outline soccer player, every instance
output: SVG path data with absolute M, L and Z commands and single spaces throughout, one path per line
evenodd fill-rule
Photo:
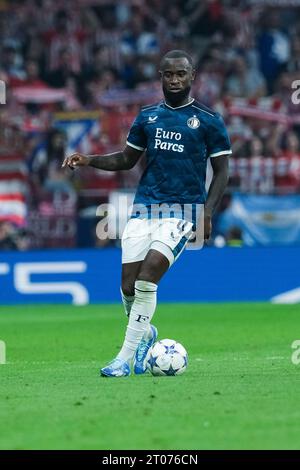
M 132 359 L 135 374 L 143 374 L 146 370 L 146 358 L 148 350 L 156 340 L 158 334 L 157 329 L 150 323 L 156 308 L 157 289 L 159 281 L 175 260 L 179 257 L 196 228 L 195 206 L 204 207 L 203 222 L 203 236 L 206 241 L 210 237 L 212 215 L 222 196 L 228 180 L 228 155 L 231 154 L 230 143 L 222 118 L 215 112 L 193 99 L 190 95 L 191 87 L 195 74 L 192 58 L 185 51 L 173 50 L 164 55 L 160 64 L 160 71 L 164 100 L 156 104 L 143 107 L 134 122 L 128 135 L 126 146 L 122 151 L 105 155 L 84 155 L 77 153 L 65 158 L 62 166 L 73 168 L 88 166 L 110 171 L 130 169 L 135 165 L 143 153 L 146 152 L 147 164 L 137 189 L 134 204 L 139 208 L 128 221 L 122 237 L 122 277 L 121 294 L 125 310 L 128 316 L 128 324 L 123 345 L 116 358 L 100 371 L 102 376 L 117 377 L 129 375 Z M 207 195 L 205 189 L 207 161 L 210 157 L 213 176 Z M 190 212 L 184 208 L 192 208 Z

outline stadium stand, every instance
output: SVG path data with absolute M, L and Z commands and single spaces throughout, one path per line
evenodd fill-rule
M 292 83 L 300 77 L 300 9 L 291 2 L 270 2 L 230 0 L 220 1 L 175 0 L 171 7 L 164 2 L 146 0 L 121 2 L 101 0 L 77 0 L 61 4 L 51 0 L 1 1 L 0 18 L 1 24 L 0 77 L 7 85 L 6 105 L 0 107 L 1 122 L 6 122 L 1 136 L 0 187 L 1 201 L 0 220 L 31 231 L 30 247 L 82 245 L 79 226 L 100 202 L 108 201 L 110 192 L 116 189 L 132 189 L 137 183 L 143 164 L 126 173 L 118 174 L 87 172 L 82 176 L 60 172 L 59 165 L 64 154 L 76 150 L 92 153 L 117 150 L 122 144 L 133 118 L 141 105 L 162 99 L 157 69 L 160 56 L 171 48 L 182 48 L 192 52 L 198 71 L 193 92 L 194 97 L 223 114 L 231 137 L 233 150 L 228 191 L 220 210 L 220 214 L 230 204 L 232 192 L 262 195 L 277 195 L 300 194 L 300 148 L 299 133 L 300 119 L 299 104 L 292 101 Z M 6 134 L 11 134 L 18 151 L 5 147 Z

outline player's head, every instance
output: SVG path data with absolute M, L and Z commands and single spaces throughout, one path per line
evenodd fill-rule
M 192 82 L 195 76 L 195 71 L 193 61 L 190 55 L 184 51 L 180 50 L 173 50 L 168 52 L 162 57 L 159 70 L 162 82 L 163 92 L 168 102 L 175 106 L 178 105 L 189 95 Z

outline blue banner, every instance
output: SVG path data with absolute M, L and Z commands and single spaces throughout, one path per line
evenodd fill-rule
M 185 251 L 159 284 L 158 295 L 159 302 L 272 301 L 277 302 L 300 302 L 300 278 L 299 274 L 300 256 L 300 247 L 262 248 L 220 248 L 205 248 L 199 251 Z M 109 248 L 100 250 L 95 249 L 39 251 L 19 253 L 1 253 L 0 264 L 0 304 L 51 303 L 71 303 L 75 305 L 84 305 L 89 303 L 120 302 L 121 253 L 119 249 Z
M 237 227 L 241 229 L 244 243 L 248 246 L 295 245 L 300 245 L 300 195 L 278 196 L 233 194 L 230 206 L 220 217 L 218 223 L 218 230 L 226 235 L 232 227 Z

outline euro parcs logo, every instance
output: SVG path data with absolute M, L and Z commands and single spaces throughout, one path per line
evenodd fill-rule
M 0 104 L 6 104 L 6 85 L 4 81 L 2 80 L 0 80 Z

